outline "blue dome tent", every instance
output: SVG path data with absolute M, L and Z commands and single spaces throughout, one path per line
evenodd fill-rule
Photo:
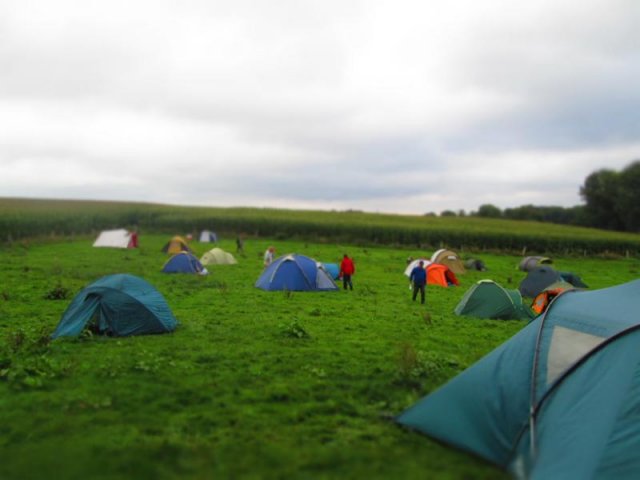
M 152 285 L 137 277 L 127 274 L 116 274 L 103 277 L 82 290 L 73 300 L 64 313 L 56 329 L 52 335 L 53 339 L 63 336 L 77 336 L 90 321 L 94 322 L 93 326 L 96 332 L 117 336 L 172 332 L 176 328 L 177 322 L 164 298 Z
M 167 261 L 163 267 L 162 272 L 167 273 L 187 273 L 204 274 L 208 273 L 199 260 L 192 254 L 188 252 L 182 252 L 173 256 Z
M 640 308 L 640 279 L 619 286 L 593 291 L 569 290 L 557 296 L 546 311 L 513 337 L 443 386 L 397 417 L 398 422 L 441 441 L 478 455 L 510 471 L 516 478 L 578 480 L 590 478 L 608 479 L 640 478 L 640 423 L 637 418 L 640 407 L 640 320 L 637 313 Z
M 315 291 L 339 290 L 337 286 L 331 277 L 318 262 L 311 258 L 297 254 L 289 254 L 278 258 L 272 264 L 267 267 L 256 282 L 255 287 L 265 290 Z

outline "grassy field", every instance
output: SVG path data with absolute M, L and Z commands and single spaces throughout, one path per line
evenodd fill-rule
M 166 235 L 142 235 L 139 250 L 92 249 L 93 238 L 82 237 L 54 242 L 19 242 L 0 249 L 3 277 L 0 287 L 0 479 L 79 478 L 113 479 L 314 478 L 403 478 L 486 479 L 506 478 L 506 474 L 491 465 L 397 426 L 391 418 L 523 328 L 520 321 L 493 321 L 457 317 L 451 312 L 467 288 L 480 278 L 492 278 L 506 287 L 516 288 L 524 274 L 515 269 L 520 258 L 506 255 L 481 255 L 491 271 L 466 273 L 459 288 L 430 287 L 426 307 L 412 302 L 404 271 L 406 257 L 432 254 L 418 250 L 280 241 L 272 239 L 248 240 L 238 265 L 214 267 L 208 277 L 160 273 L 167 256 L 159 251 L 167 239 Z M 85 336 L 75 339 L 47 340 L 71 299 L 80 289 L 104 275 L 126 272 L 145 278 L 162 292 L 181 324 L 173 334 L 120 338 Z M 355 258 L 354 292 L 300 293 L 265 292 L 252 287 L 262 269 L 261 254 L 270 243 L 282 254 L 296 251 L 326 262 L 337 262 L 345 251 Z M 593 289 L 637 279 L 640 266 L 638 259 L 573 258 L 556 259 L 556 268 L 577 272 Z M 200 255 L 212 246 L 194 242 L 193 247 Z M 235 252 L 233 241 L 221 241 L 222 248 Z

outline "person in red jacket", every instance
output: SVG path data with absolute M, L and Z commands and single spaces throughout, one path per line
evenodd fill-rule
M 353 286 L 351 278 L 355 273 L 355 265 L 352 259 L 348 257 L 345 253 L 340 265 L 340 275 L 343 280 L 343 286 L 346 291 L 348 285 L 352 291 L 353 290 Z

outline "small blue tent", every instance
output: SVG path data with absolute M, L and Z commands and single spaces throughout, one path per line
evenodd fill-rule
M 81 291 L 73 300 L 64 313 L 56 329 L 52 335 L 53 339 L 62 336 L 77 336 L 90 321 L 94 322 L 93 327 L 99 333 L 117 336 L 171 332 L 176 328 L 177 322 L 163 297 L 152 285 L 137 277 L 127 274 L 116 274 L 103 277 Z
M 424 398 L 397 418 L 398 422 L 447 443 L 485 458 L 508 470 L 518 478 L 563 480 L 640 478 L 640 347 L 640 279 L 619 286 L 593 291 L 569 290 L 557 296 L 546 311 L 509 340 L 439 389 Z
M 188 252 L 181 252 L 173 256 L 167 261 L 163 267 L 162 272 L 167 273 L 190 273 L 203 274 L 207 272 L 197 257 Z
M 337 286 L 331 277 L 318 262 L 311 258 L 297 254 L 290 254 L 280 257 L 273 261 L 273 263 L 266 268 L 256 282 L 255 287 L 265 290 L 315 291 L 338 290 Z
M 335 280 L 339 278 L 340 272 L 340 268 L 338 264 L 334 263 L 322 263 L 321 265 L 324 269 L 331 277 L 331 278 Z

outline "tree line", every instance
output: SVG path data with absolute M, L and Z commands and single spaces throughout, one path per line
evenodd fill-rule
M 609 169 L 600 169 L 588 175 L 580 189 L 580 195 L 585 204 L 570 207 L 525 205 L 518 207 L 501 209 L 493 204 L 483 204 L 477 210 L 468 214 L 470 216 L 519 220 L 527 220 L 599 228 L 609 230 L 632 232 L 640 232 L 640 160 L 635 160 L 620 171 Z M 464 210 L 457 211 L 445 210 L 439 215 L 444 216 L 467 216 Z

